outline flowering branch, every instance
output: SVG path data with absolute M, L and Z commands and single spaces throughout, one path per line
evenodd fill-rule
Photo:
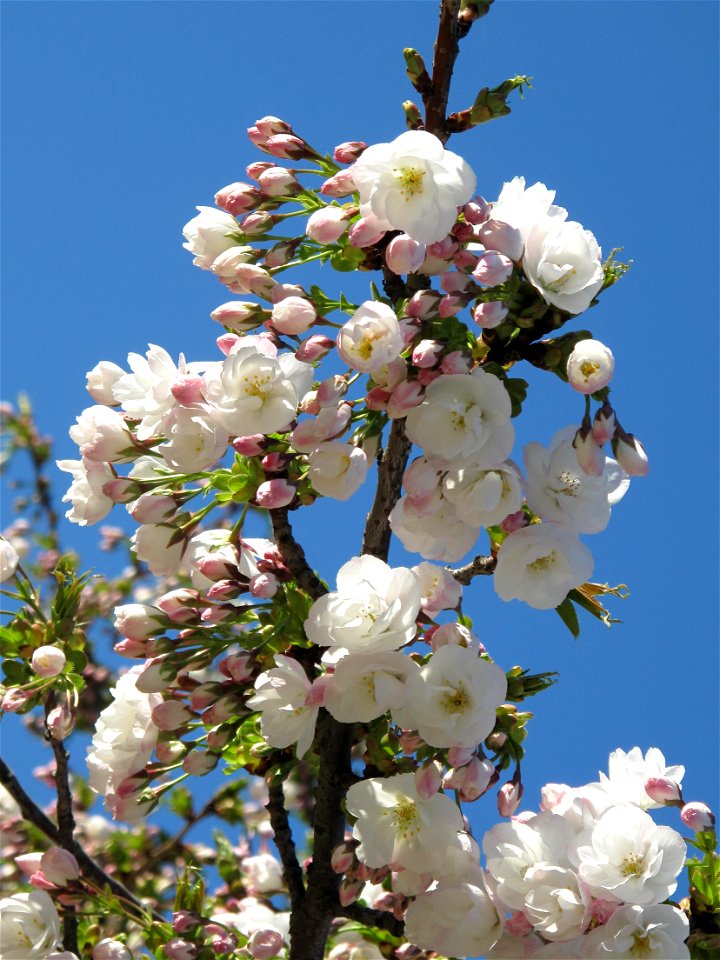
M 72 795 L 70 790 L 68 761 L 69 755 L 62 741 L 55 739 L 49 732 L 47 736 L 54 754 L 56 763 L 55 780 L 57 795 L 57 807 L 58 833 L 61 847 L 73 854 L 75 844 L 74 835 L 75 823 L 72 805 Z M 64 915 L 63 934 L 63 944 L 66 950 L 77 953 L 77 935 L 78 923 L 73 906 L 68 906 Z
M 389 515 L 399 498 L 402 484 L 402 478 L 410 451 L 412 445 L 405 434 L 404 421 L 396 419 L 392 424 L 386 449 L 378 459 L 378 478 L 374 502 L 367 518 L 363 541 L 362 552 L 386 560 L 388 556 L 391 533 L 389 521 Z
M 423 98 L 426 112 L 425 129 L 434 134 L 444 143 L 450 135 L 446 128 L 446 112 L 451 80 L 454 66 L 459 50 L 458 14 L 460 10 L 461 0 L 442 0 L 439 26 L 434 52 L 431 86 L 428 93 Z
M 302 903 L 305 897 L 305 890 L 302 871 L 297 859 L 296 850 L 284 801 L 283 780 L 277 776 L 269 783 L 268 790 L 269 799 L 265 806 L 268 812 L 274 835 L 274 841 L 279 852 L 283 868 L 283 875 L 289 891 L 291 907 L 294 911 Z

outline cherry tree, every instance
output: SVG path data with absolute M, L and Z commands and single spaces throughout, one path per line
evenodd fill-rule
M 545 785 L 538 810 L 523 809 L 522 764 L 530 715 L 524 705 L 555 682 L 554 676 L 499 662 L 474 631 L 468 610 L 475 578 L 489 578 L 500 600 L 556 612 L 574 636 L 586 615 L 611 622 L 610 605 L 625 590 L 593 579 L 594 560 L 586 539 L 607 529 L 613 508 L 648 470 L 648 456 L 611 401 L 614 354 L 578 321 L 628 269 L 557 201 L 555 189 L 515 177 L 490 199 L 471 165 L 447 141 L 510 112 L 509 102 L 531 85 L 524 75 L 482 88 L 465 110 L 447 113 L 451 77 L 460 46 L 491 3 L 443 0 L 431 66 L 412 48 L 403 52 L 416 99 L 403 104 L 407 129 L 389 142 L 313 146 L 285 119 L 263 116 L 247 132 L 261 156 L 247 168 L 247 180 L 226 185 L 184 226 L 185 247 L 225 300 L 213 312 L 217 349 L 210 361 L 173 357 L 159 344 L 127 357 L 126 366 L 102 358 L 86 377 L 92 403 L 69 429 L 79 455 L 56 464 L 69 478 L 67 518 L 81 526 L 96 524 L 124 506 L 134 523 L 130 571 L 105 580 L 79 574 L 76 556 L 62 549 L 46 475 L 51 452 L 26 403 L 5 409 L 10 454 L 29 452 L 36 486 L 27 508 L 42 518 L 41 552 L 22 549 L 28 522 L 20 518 L 0 542 L 2 577 L 13 607 L 3 632 L 5 681 L 2 710 L 24 715 L 53 752 L 54 819 L 40 808 L 6 764 L 0 766 L 13 875 L 33 888 L 2 900 L 1 960 L 287 958 L 294 960 L 454 957 L 708 957 L 718 948 L 720 897 L 713 812 L 682 794 L 683 767 L 669 764 L 659 749 L 615 751 L 596 783 Z M 312 565 L 315 544 L 297 539 L 293 517 L 328 498 L 345 502 L 375 484 L 361 544 L 343 544 L 347 559 L 327 584 Z M 522 373 L 529 366 L 559 379 L 578 396 L 577 422 L 556 424 L 553 438 L 517 449 L 515 423 L 534 398 Z M 481 837 L 472 836 L 469 805 L 495 800 L 500 821 Z M 191 828 L 214 817 L 242 835 L 235 846 L 219 828 L 211 846 L 187 839 Z M 74 729 L 89 737 L 85 777 L 71 769 L 66 741 Z M 115 654 L 132 662 L 113 677 L 97 657 L 98 640 L 112 631 Z M 162 801 L 184 822 L 176 834 L 153 825 L 152 814 Z M 651 815 L 661 807 L 676 807 L 689 840 Z M 365 283 L 365 298 L 348 299 L 340 280 L 356 272 Z M 413 566 L 389 565 L 392 537 L 417 559 Z M 218 767 L 229 776 L 201 803 L 202 781 Z M 89 813 L 95 795 L 125 831 Z M 685 863 L 690 871 L 690 898 L 673 900 Z M 334 286 L 313 282 L 317 263 L 331 265 Z

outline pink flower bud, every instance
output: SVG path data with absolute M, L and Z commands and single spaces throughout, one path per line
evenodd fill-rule
M 221 956 L 230 953 L 235 950 L 238 944 L 238 939 L 234 934 L 221 928 L 216 925 L 210 924 L 205 927 L 207 933 L 214 927 L 217 932 L 213 932 L 209 941 L 210 947 L 217 956 Z
M 473 319 L 482 329 L 493 329 L 503 322 L 508 313 L 508 307 L 501 301 L 491 301 L 478 304 L 473 312 Z
M 43 856 L 43 852 L 34 852 L 14 857 L 14 861 L 23 874 L 29 878 L 40 871 L 40 863 Z
M 409 755 L 413 753 L 422 746 L 424 745 L 424 742 L 420 736 L 414 731 L 402 731 L 399 737 L 399 742 L 402 749 L 405 754 Z
M 263 454 L 265 445 L 267 441 L 265 436 L 261 434 L 257 434 L 247 436 L 234 438 L 232 446 L 235 451 L 246 457 L 253 457 Z
M 264 145 L 267 152 L 276 157 L 282 159 L 291 159 L 295 160 L 304 158 L 312 155 L 305 141 L 298 137 L 290 134 L 279 134 L 269 138 Z
M 448 375 L 459 374 L 465 374 L 469 372 L 471 361 L 468 355 L 461 351 L 454 351 L 445 355 L 440 362 L 440 369 L 443 373 Z
M 247 942 L 246 948 L 254 960 L 267 960 L 277 956 L 283 946 L 283 940 L 282 936 L 278 931 L 271 929 L 256 930 Z
M 340 207 L 328 206 L 315 211 L 308 219 L 305 230 L 308 237 L 318 243 L 323 244 L 330 244 L 335 243 L 347 228 L 346 211 Z
M 355 850 L 357 846 L 356 842 L 352 841 L 345 841 L 334 849 L 331 858 L 331 867 L 334 872 L 338 874 L 344 874 L 348 872 L 352 866 L 355 859 Z
M 235 280 L 231 280 L 226 285 L 236 293 L 249 293 L 268 299 L 276 282 L 268 272 L 262 268 L 248 263 L 240 263 L 235 270 Z
M 602 476 L 605 470 L 606 460 L 602 447 L 598 445 L 594 438 L 589 422 L 587 426 L 582 426 L 577 430 L 572 443 L 579 465 L 585 474 L 589 476 Z
M 296 494 L 296 487 L 283 479 L 277 478 L 261 483 L 257 489 L 254 500 L 258 506 L 268 509 L 272 509 L 286 506 L 292 502 Z
M 386 229 L 380 226 L 376 218 L 372 214 L 366 217 L 362 217 L 351 226 L 348 235 L 349 244 L 353 247 L 359 248 L 363 248 L 372 246 L 379 242 L 385 235 Z
M 92 956 L 93 960 L 133 960 L 130 950 L 120 941 L 109 938 L 105 938 L 97 943 L 93 950 Z
M 509 257 L 495 251 L 490 250 L 485 252 L 479 257 L 478 262 L 472 274 L 478 282 L 486 286 L 493 287 L 504 283 L 511 275 L 513 268 L 513 264 Z
M 245 683 L 252 675 L 252 659 L 249 654 L 242 653 L 230 656 L 220 661 L 218 665 L 221 673 L 238 683 Z
M 180 938 L 173 938 L 165 944 L 163 948 L 168 960 L 194 960 L 197 956 L 197 947 L 190 942 Z
M 264 195 L 272 197 L 285 196 L 292 196 L 301 189 L 301 185 L 293 172 L 283 167 L 276 166 L 266 169 L 258 178 L 258 183 Z
M 411 360 L 412 364 L 421 369 L 427 369 L 436 366 L 439 356 L 443 349 L 443 344 L 431 339 L 426 339 L 419 342 L 413 350 Z
M 338 197 L 344 197 L 354 192 L 357 189 L 352 176 L 352 170 L 349 169 L 340 171 L 325 181 L 320 188 L 320 193 L 325 196 Z
M 466 299 L 463 295 L 455 294 L 444 296 L 438 305 L 438 313 L 441 318 L 447 318 L 455 315 L 466 305 Z
M 277 452 L 272 452 L 264 456 L 261 461 L 261 464 L 266 473 L 273 473 L 282 472 L 288 467 L 289 458 L 284 454 Z
M 136 658 L 145 659 L 148 655 L 146 645 L 143 641 L 128 639 L 124 639 L 114 644 L 114 651 L 120 656 L 128 658 Z
M 317 392 L 317 400 L 321 407 L 329 407 L 336 406 L 347 392 L 348 388 L 348 382 L 346 377 L 338 375 L 334 375 L 323 380 L 319 385 Z
M 225 356 L 229 356 L 238 343 L 240 338 L 237 334 L 230 332 L 231 333 L 226 333 L 217 338 L 216 342 L 218 347 Z
M 616 419 L 614 411 L 610 404 L 606 402 L 597 412 L 594 419 L 592 428 L 594 440 L 601 446 L 613 438 L 616 430 Z
M 427 246 L 427 252 L 428 256 L 439 259 L 449 259 L 455 256 L 459 248 L 457 243 L 451 235 L 447 235 L 443 240 L 431 244 Z
M 292 133 L 292 126 L 282 119 L 272 116 L 266 116 L 256 121 L 255 126 L 260 133 L 266 138 L 285 133 Z
M 341 881 L 338 893 L 340 902 L 342 906 L 348 906 L 357 900 L 364 886 L 364 881 L 360 880 L 349 880 L 346 878 Z
M 472 283 L 472 278 L 466 274 L 455 271 L 450 271 L 441 275 L 440 280 L 440 287 L 448 294 L 465 293 Z
M 27 701 L 32 695 L 32 691 L 23 691 L 16 688 L 11 688 L 4 693 L 1 705 L 4 712 L 14 712 L 20 709 L 25 705 Z
M 396 386 L 393 391 L 387 406 L 388 412 L 391 418 L 395 419 L 404 417 L 410 409 L 418 406 L 422 402 L 423 394 L 422 384 L 417 380 L 405 380 Z
M 215 194 L 215 204 L 235 216 L 256 206 L 260 201 L 260 196 L 256 188 L 249 184 L 237 182 L 223 188 Z
M 203 381 L 202 377 L 189 375 L 178 378 L 171 384 L 170 391 L 175 400 L 180 404 L 184 406 L 191 406 L 204 402 Z
M 520 781 L 511 780 L 502 785 L 498 792 L 498 811 L 501 816 L 506 817 L 511 817 L 519 807 L 523 791 L 523 787 Z
M 171 496 L 146 492 L 127 506 L 129 515 L 140 524 L 157 524 L 173 516 L 177 509 L 176 501 Z
M 435 319 L 438 315 L 438 307 L 442 296 L 436 291 L 432 290 L 422 290 L 416 292 L 408 301 L 405 308 L 405 315 L 418 320 Z
M 49 678 L 56 676 L 62 672 L 66 663 L 66 657 L 63 651 L 59 648 L 53 645 L 43 645 L 35 650 L 32 656 L 31 664 L 34 671 L 38 676 Z
M 474 755 L 474 749 L 465 747 L 451 747 L 448 751 L 448 762 L 451 767 L 460 767 L 464 766 L 470 762 Z
M 164 658 L 159 657 L 147 661 L 142 673 L 140 673 L 136 682 L 136 688 L 141 692 L 146 693 L 161 692 L 167 688 L 174 680 L 176 676 L 176 670 L 174 666 L 165 662 Z
M 136 483 L 128 478 L 118 477 L 103 484 L 102 489 L 103 494 L 116 503 L 126 503 L 134 500 L 137 496 L 138 488 Z
M 271 321 L 273 328 L 283 334 L 294 335 L 305 333 L 315 322 L 317 318 L 317 314 L 312 304 L 308 300 L 298 296 L 289 296 L 274 305 L 271 316 Z
M 700 832 L 713 829 L 715 824 L 715 817 L 709 806 L 701 802 L 691 802 L 684 805 L 680 814 L 680 818 L 685 825 L 696 832 Z
M 63 696 L 63 700 L 50 710 L 46 717 L 46 725 L 48 732 L 53 739 L 57 741 L 63 741 L 72 731 L 75 724 L 76 712 L 73 706 Z
M 249 588 L 251 595 L 256 598 L 265 599 L 272 598 L 277 593 L 279 585 L 276 577 L 270 572 L 256 574 L 250 579 Z
M 425 245 L 413 239 L 408 234 L 401 234 L 392 239 L 385 251 L 385 260 L 388 268 L 396 274 L 403 275 L 415 272 L 420 269 L 425 259 Z
M 268 233 L 274 225 L 275 221 L 272 215 L 264 211 L 259 211 L 245 215 L 239 223 L 239 228 L 244 235 L 256 237 Z
M 40 870 L 48 881 L 58 887 L 63 887 L 72 881 L 77 880 L 81 874 L 76 858 L 68 851 L 62 848 L 53 846 L 42 855 L 40 863 Z
M 256 161 L 246 166 L 246 175 L 252 179 L 256 180 L 263 171 L 275 166 L 274 163 L 267 161 Z
M 440 369 L 421 369 L 418 373 L 417 382 L 426 387 L 441 375 Z
M 665 805 L 682 805 L 682 795 L 680 785 L 675 781 L 665 777 L 648 778 L 645 784 L 645 791 L 655 802 Z
M 588 338 L 577 343 L 568 358 L 567 363 L 567 374 L 570 385 L 577 391 L 583 394 L 591 394 L 605 387 L 612 380 L 615 364 L 613 355 L 609 348 L 599 341 Z
M 334 148 L 333 157 L 336 163 L 350 164 L 355 162 L 368 146 L 367 143 L 360 141 L 350 141 L 341 143 Z
M 475 240 L 475 234 L 474 229 L 469 223 L 463 223 L 458 221 L 453 227 L 451 232 L 454 238 L 460 243 L 466 243 Z M 460 250 L 453 260 L 459 269 L 465 269 L 466 266 L 474 266 L 477 258 L 469 250 Z
M 175 740 L 173 741 L 161 741 L 156 744 L 155 750 L 155 754 L 159 762 L 165 764 L 170 764 L 174 763 L 182 758 L 187 750 L 185 746 L 181 741 Z
M 197 926 L 201 923 L 201 919 L 195 912 L 187 910 L 183 910 L 174 912 L 172 924 L 174 932 L 179 933 L 184 933 Z
M 488 218 L 490 214 L 490 205 L 481 196 L 477 196 L 463 206 L 462 211 L 467 223 L 474 225 L 479 225 L 485 222 Z
M 442 780 L 442 771 L 438 763 L 432 762 L 426 766 L 418 769 L 415 774 L 415 784 L 419 797 L 424 800 L 429 800 L 437 793 L 441 786 Z
M 176 700 L 166 700 L 156 706 L 151 713 L 152 721 L 160 730 L 167 731 L 175 730 L 184 725 L 193 719 L 193 715 L 184 704 Z
M 482 796 L 497 779 L 498 775 L 493 764 L 487 759 L 481 760 L 477 757 L 473 757 L 469 764 L 461 768 L 464 772 L 460 788 L 460 797 L 463 802 L 472 802 Z
M 478 227 L 476 234 L 479 241 L 488 251 L 496 251 L 516 262 L 520 260 L 523 252 L 523 243 L 522 236 L 519 230 L 498 220 L 490 219 Z
M 198 591 L 186 588 L 178 588 L 164 594 L 156 600 L 157 606 L 172 622 L 184 622 L 195 617 L 200 603 L 200 595 Z
M 649 470 L 649 461 L 642 444 L 631 434 L 622 432 L 619 425 L 611 445 L 615 458 L 622 469 L 630 476 L 646 476 Z
M 368 393 L 366 397 L 366 405 L 368 409 L 375 411 L 385 410 L 387 407 L 387 403 L 391 395 L 388 391 L 381 387 L 373 387 Z
M 182 768 L 187 774 L 198 776 L 203 776 L 212 771 L 217 765 L 219 758 L 217 755 L 208 752 L 195 750 L 188 755 L 182 762 Z

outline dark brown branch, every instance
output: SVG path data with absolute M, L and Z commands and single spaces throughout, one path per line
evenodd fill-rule
M 72 796 L 70 787 L 68 762 L 69 756 L 63 742 L 55 739 L 48 733 L 47 737 L 54 753 L 56 763 L 55 782 L 57 794 L 57 806 L 56 811 L 60 844 L 66 851 L 73 853 L 75 822 L 72 804 Z M 73 906 L 66 906 L 63 918 L 63 945 L 66 950 L 72 953 L 78 953 L 77 935 L 78 923 Z
M 322 582 L 307 562 L 303 549 L 295 540 L 286 507 L 269 509 L 274 538 L 284 562 L 293 575 L 301 589 L 305 590 L 313 599 L 317 599 L 328 592 Z
M 164 923 L 165 919 L 160 913 L 146 909 L 124 885 L 110 876 L 90 857 L 74 839 L 69 850 L 76 858 L 84 875 L 103 887 L 107 885 L 112 893 L 124 902 L 128 912 L 142 919 L 150 912 L 155 920 Z M 0 758 L 0 781 L 17 803 L 25 819 L 33 824 L 58 846 L 62 843 L 59 829 L 35 803 L 24 790 L 13 773 L 4 761 Z
M 431 89 L 424 101 L 426 114 L 425 129 L 434 134 L 444 143 L 449 135 L 445 125 L 447 105 L 454 64 L 459 50 L 458 14 L 461 0 L 441 0 L 439 27 L 434 52 Z
M 404 420 L 397 419 L 393 421 L 386 449 L 378 463 L 378 479 L 374 501 L 366 522 L 362 550 L 362 554 L 369 554 L 386 561 L 389 551 L 391 532 L 388 518 L 391 511 L 400 497 L 402 478 L 411 448 L 411 444 L 405 433 Z
M 368 927 L 373 927 L 387 931 L 397 937 L 402 937 L 404 933 L 404 923 L 396 918 L 392 913 L 371 909 L 355 903 L 340 908 L 339 915 L 356 921 Z
M 456 570 L 449 568 L 450 572 L 457 581 L 464 585 L 469 585 L 472 579 L 476 576 L 493 575 L 497 561 L 496 556 L 476 556 L 470 563 L 463 567 Z
M 292 910 L 298 908 L 305 898 L 305 890 L 302 870 L 297 858 L 295 845 L 289 823 L 288 815 L 284 802 L 283 781 L 276 777 L 269 785 L 269 798 L 266 806 L 274 834 L 274 840 L 280 856 L 283 869 L 283 875 L 288 889 Z

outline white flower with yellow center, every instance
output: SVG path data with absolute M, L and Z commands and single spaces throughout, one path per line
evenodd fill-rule
M 398 358 L 404 346 L 397 317 L 393 309 L 386 304 L 374 301 L 365 301 L 339 331 L 337 340 L 338 350 L 343 360 L 353 369 L 363 372 L 374 372 Z
M 577 222 L 564 220 L 556 216 L 546 216 L 536 223 L 526 239 L 523 266 L 527 277 L 548 303 L 574 315 L 585 310 L 602 287 L 604 278 L 601 250 L 594 235 Z
M 608 958 L 613 957 L 624 960 L 689 960 L 690 952 L 685 942 L 689 933 L 689 923 L 685 913 L 670 904 L 659 904 L 645 907 L 634 905 L 620 907 L 614 912 L 607 923 L 594 929 L 585 937 L 583 956 L 589 958 Z
M 398 651 L 389 651 L 383 653 L 346 655 L 338 662 L 332 675 L 328 677 L 323 704 L 336 720 L 342 723 L 369 722 L 387 712 L 390 708 L 403 703 L 406 696 L 406 683 L 409 677 L 418 672 L 419 668 L 409 657 Z
M 352 176 L 360 196 L 362 216 L 374 215 L 385 230 L 401 230 L 418 242 L 428 244 L 443 240 L 456 221 L 458 209 L 472 197 L 475 188 L 476 178 L 471 168 L 461 157 L 445 149 L 437 137 L 426 131 L 407 131 L 390 143 L 377 144 L 367 148 L 352 167 Z
M 276 653 L 275 658 L 276 667 L 260 674 L 255 681 L 255 694 L 246 701 L 250 709 L 259 711 L 261 715 L 260 723 L 263 736 L 272 747 L 284 748 L 295 742 L 297 757 L 302 758 L 312 745 L 319 707 L 305 704 L 311 685 L 301 665 L 291 658 Z
M 358 782 L 348 789 L 346 801 L 347 812 L 356 819 L 352 835 L 361 842 L 356 851 L 359 860 L 372 868 L 388 865 L 418 872 L 434 872 L 442 865 L 449 848 L 461 846 L 457 833 L 463 829 L 462 815 L 451 799 L 440 792 L 425 800 L 420 797 L 416 789 L 414 773 L 407 773 L 384 779 L 370 779 Z
M 20 893 L 0 899 L 0 957 L 4 960 L 43 960 L 53 948 L 58 946 L 60 938 L 60 923 L 56 908 L 48 893 L 42 890 L 34 890 L 28 893 Z
M 483 956 L 499 938 L 502 930 L 499 917 L 480 880 L 478 884 L 454 880 L 440 880 L 437 884 L 416 898 L 407 910 L 405 934 L 409 942 L 426 950 L 438 951 L 447 956 Z
M 523 495 L 522 480 L 517 470 L 511 462 L 500 463 L 482 468 L 471 461 L 454 466 L 448 471 L 443 482 L 443 496 L 454 504 L 458 517 L 464 522 L 476 527 L 498 524 L 510 514 L 520 509 Z

